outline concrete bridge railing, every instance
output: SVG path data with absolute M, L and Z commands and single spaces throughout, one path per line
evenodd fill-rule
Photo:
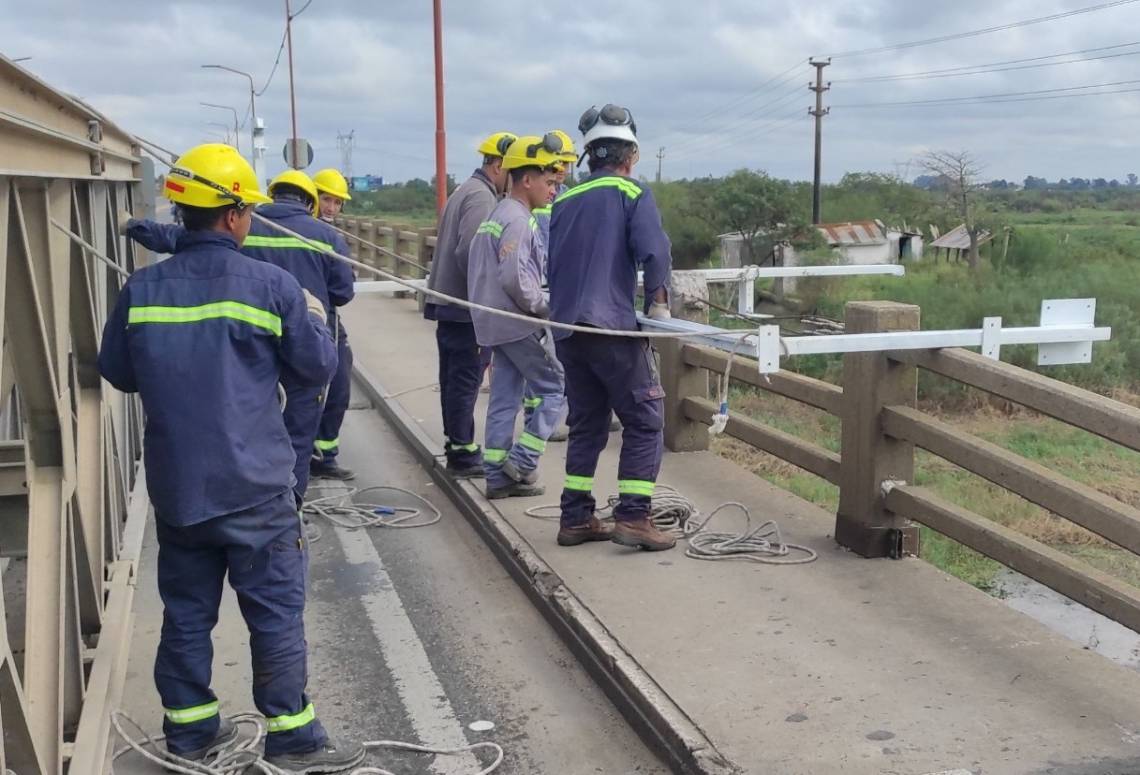
M 762 377 L 755 361 L 736 356 L 730 378 L 754 388 L 786 397 L 839 417 L 842 429 L 839 454 L 738 414 L 730 418 L 725 433 L 839 486 L 840 496 L 834 536 L 840 544 L 867 558 L 918 554 L 917 521 L 1134 630 L 1140 631 L 1140 589 L 1107 575 L 1078 560 L 914 485 L 914 448 L 923 449 L 1096 534 L 1130 552 L 1140 553 L 1140 510 L 994 444 L 950 426 L 916 409 L 918 369 L 923 369 L 982 390 L 1134 450 L 1140 450 L 1140 409 L 962 349 L 844 354 L 842 387 L 788 372 Z M 661 368 L 666 394 L 666 444 L 674 452 L 706 449 L 710 440 L 706 427 L 719 406 L 708 399 L 709 374 L 724 375 L 730 359 L 723 351 L 672 340 L 661 348 Z M 851 302 L 846 307 L 846 332 L 859 333 L 918 330 L 920 311 L 917 306 L 887 302 Z

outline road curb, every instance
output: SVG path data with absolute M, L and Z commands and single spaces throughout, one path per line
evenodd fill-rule
M 361 366 L 354 364 L 354 376 L 368 398 L 401 437 L 438 486 L 468 520 L 582 664 L 648 746 L 664 758 L 674 772 L 685 775 L 732 775 L 744 771 L 721 753 L 698 726 L 606 628 L 603 622 L 582 602 L 526 540 L 499 512 L 474 484 L 449 477 L 441 464 L 442 449 L 385 389 L 380 381 Z

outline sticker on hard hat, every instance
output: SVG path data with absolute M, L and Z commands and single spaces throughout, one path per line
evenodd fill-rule
M 178 193 L 185 193 L 185 187 L 179 184 L 169 180 L 165 180 L 165 188 L 169 189 Z

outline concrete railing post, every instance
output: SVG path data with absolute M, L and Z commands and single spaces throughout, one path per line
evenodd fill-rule
M 884 434 L 881 422 L 882 408 L 889 406 L 915 406 L 917 390 L 916 368 L 891 361 L 884 352 L 845 354 L 844 359 L 840 497 L 835 534 L 837 542 L 865 557 L 899 556 L 917 550 L 917 529 L 885 509 L 883 483 L 889 481 L 914 482 L 914 445 L 893 439 Z M 845 309 L 846 332 L 852 334 L 919 330 L 920 307 L 892 302 L 849 302 Z
M 687 418 L 683 410 L 683 403 L 686 397 L 705 398 L 708 394 L 709 376 L 704 369 L 686 364 L 683 357 L 684 342 L 676 339 L 663 339 L 657 346 L 660 362 L 660 379 L 665 392 L 665 419 L 664 438 L 666 447 L 673 452 L 703 451 L 709 449 L 709 433 L 706 424 Z

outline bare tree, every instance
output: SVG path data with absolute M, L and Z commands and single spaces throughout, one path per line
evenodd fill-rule
M 921 166 L 931 175 L 938 178 L 940 187 L 944 189 L 951 209 L 962 219 L 969 237 L 969 250 L 967 260 L 971 269 L 976 269 L 979 262 L 979 240 L 984 230 L 978 223 L 978 193 L 983 186 L 979 179 L 983 166 L 967 151 L 942 151 L 928 151 L 920 161 Z

